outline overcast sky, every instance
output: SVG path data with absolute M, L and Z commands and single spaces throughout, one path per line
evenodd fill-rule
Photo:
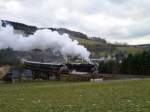
M 131 44 L 141 44 L 150 43 L 150 0 L 0 0 L 0 19 L 9 20 L 26 23 L 26 24 L 47 27 L 45 26 L 54 27 L 63 27 L 82 32 L 87 34 L 90 36 L 98 36 L 106 39 L 111 42 L 125 42 Z

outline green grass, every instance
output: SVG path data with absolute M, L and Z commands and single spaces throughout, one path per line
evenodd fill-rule
M 122 45 L 118 46 L 113 46 L 113 45 L 111 46 L 113 50 L 110 52 L 110 45 L 108 44 L 97 41 L 94 41 L 86 39 L 75 37 L 72 39 L 78 40 L 81 45 L 83 45 L 95 55 L 92 56 L 98 57 L 107 55 L 111 55 L 113 53 L 118 53 L 116 52 L 120 51 L 124 52 L 128 54 L 130 53 L 133 54 L 142 52 L 147 49 L 141 48 L 140 48 L 132 46 L 126 46 Z M 99 49 L 101 50 L 96 50 Z
M 101 44 L 103 44 L 99 42 L 86 39 L 79 38 L 75 37 L 77 38 L 72 38 L 74 39 L 78 41 L 79 41 L 80 44 L 89 46 L 93 46 Z
M 12 84 L 1 84 L 0 87 L 0 112 L 150 112 L 150 79 L 146 79 L 148 80 L 130 81 L 116 81 L 100 83 L 75 83 L 53 82 L 42 82 L 38 83 L 36 82 L 32 83 Z
M 138 48 L 130 46 L 126 47 L 117 47 L 117 50 L 129 53 L 135 54 L 136 53 L 140 53 L 144 51 L 144 49 L 142 48 Z

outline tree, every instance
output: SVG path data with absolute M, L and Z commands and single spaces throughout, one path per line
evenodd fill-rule
M 0 65 L 13 64 L 17 64 L 19 61 L 19 59 L 17 59 L 17 56 L 15 52 L 12 48 L 8 48 L 4 49 L 1 49 L 0 52 Z

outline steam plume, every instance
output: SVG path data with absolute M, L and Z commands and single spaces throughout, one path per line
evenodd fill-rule
M 63 35 L 59 35 L 57 32 L 53 32 L 47 29 L 41 30 L 36 31 L 34 35 L 30 35 L 29 37 L 24 37 L 21 35 L 14 34 L 14 29 L 10 26 L 2 27 L 1 28 L 2 24 L 0 20 L 0 49 L 5 48 L 11 47 L 12 48 L 15 50 L 23 51 L 27 51 L 38 48 L 39 49 L 44 50 L 48 48 L 50 48 L 54 51 L 56 52 L 60 52 L 64 57 L 70 56 L 73 57 L 77 57 L 81 59 L 83 59 L 87 61 L 91 61 L 89 59 L 90 53 L 84 46 L 80 45 L 79 45 L 78 41 L 74 40 L 71 39 L 67 34 Z

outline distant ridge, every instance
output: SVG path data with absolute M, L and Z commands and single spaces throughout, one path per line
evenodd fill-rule
M 23 35 L 29 37 L 27 36 L 32 35 L 38 30 L 48 29 L 49 30 L 58 32 L 61 36 L 63 34 L 67 34 L 74 40 L 78 40 L 79 42 L 79 44 L 84 45 L 91 53 L 93 58 L 99 58 L 101 56 L 111 55 L 115 55 L 119 53 L 127 54 L 130 53 L 138 53 L 143 51 L 144 50 L 150 49 L 150 44 L 136 45 L 118 44 L 116 44 L 108 43 L 106 40 L 99 37 L 89 37 L 85 34 L 80 32 L 74 31 L 64 28 L 57 28 L 47 27 L 41 28 L 36 26 L 28 25 L 21 23 L 10 21 L 5 20 L 1 20 L 2 22 L 2 26 L 5 27 L 8 25 L 11 25 L 14 29 L 19 31 L 20 34 L 20 30 Z
M 28 36 L 34 34 L 37 30 L 48 29 L 52 31 L 56 31 L 60 34 L 64 34 L 65 33 L 69 35 L 70 37 L 79 38 L 93 40 L 101 42 L 106 43 L 106 40 L 102 39 L 98 37 L 89 37 L 85 34 L 80 32 L 74 31 L 64 28 L 54 28 L 50 27 L 44 28 L 39 28 L 36 26 L 27 25 L 22 23 L 14 22 L 13 21 L 1 20 L 2 22 L 2 26 L 5 27 L 7 26 L 5 25 L 11 25 L 15 30 L 19 30 L 21 31 Z

